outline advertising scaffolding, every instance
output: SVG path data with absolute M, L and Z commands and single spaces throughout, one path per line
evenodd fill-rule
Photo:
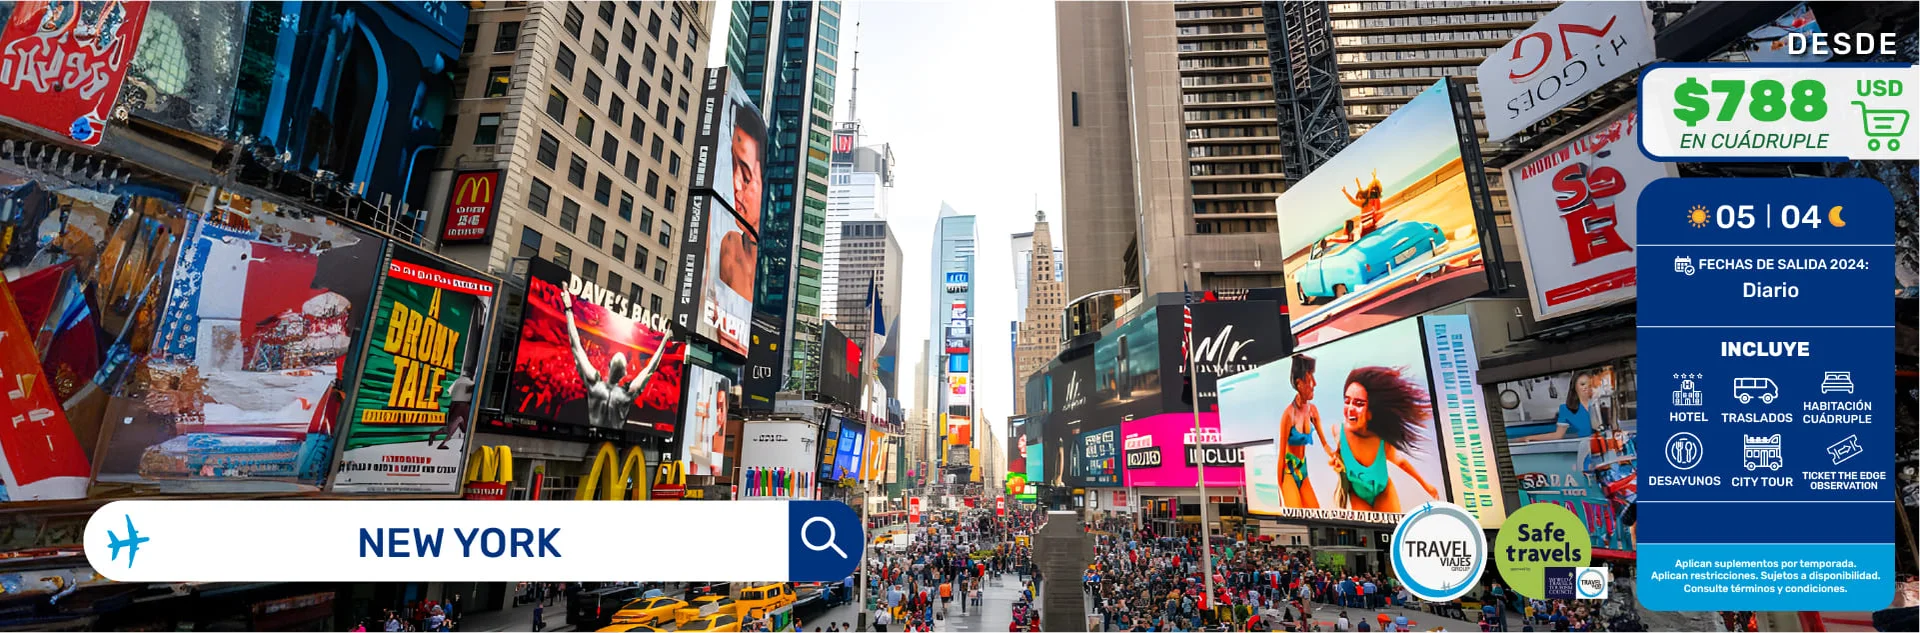
M 483 389 L 479 365 L 487 348 L 496 284 L 472 271 L 398 245 L 388 263 L 370 329 L 369 344 L 347 419 L 344 447 L 333 486 L 335 492 L 450 493 L 459 491 L 466 444 L 471 435 L 472 397 Z
M 684 369 L 685 341 L 674 341 L 667 319 L 632 303 L 626 295 L 575 276 L 562 267 L 540 258 L 529 261 L 527 291 L 506 406 L 513 415 L 552 423 L 638 431 L 658 437 L 677 435 Z
M 864 355 L 862 348 L 831 323 L 823 323 L 820 385 L 821 395 L 841 404 L 856 407 L 863 406 L 862 393 L 864 377 L 862 373 Z
M 1302 347 L 1317 345 L 1466 298 L 1488 289 L 1480 217 L 1487 199 L 1484 175 L 1468 166 L 1478 164 L 1478 147 L 1471 133 L 1462 134 L 1451 83 L 1441 79 L 1277 198 L 1284 276 L 1288 280 L 1291 327 Z

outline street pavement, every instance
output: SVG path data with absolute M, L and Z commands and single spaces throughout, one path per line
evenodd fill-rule
M 983 605 L 977 609 L 969 604 L 963 614 L 958 597 L 949 609 L 948 618 L 936 621 L 934 628 L 939 631 L 982 632 L 1007 631 L 1012 622 L 1012 608 L 1021 596 L 1021 589 L 1017 575 L 1013 574 L 990 575 L 983 591 Z M 853 603 L 834 607 L 810 618 L 803 616 L 804 631 L 825 630 L 828 622 L 857 622 L 857 611 Z M 895 625 L 888 628 L 898 632 L 902 627 Z

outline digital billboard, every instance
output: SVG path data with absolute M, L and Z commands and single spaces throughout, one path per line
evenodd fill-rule
M 739 82 L 725 66 L 708 69 L 705 76 L 695 137 L 694 166 L 691 185 L 694 190 L 710 193 L 738 216 L 748 231 L 758 236 L 764 189 L 763 165 L 768 130 L 760 112 Z
M 1310 347 L 1463 299 L 1488 289 L 1474 191 L 1478 174 L 1468 174 L 1447 81 L 1443 79 L 1418 95 L 1277 198 L 1280 236 L 1292 329 L 1302 347 Z
M 369 332 L 369 341 L 357 388 L 349 407 L 343 451 L 332 489 L 337 492 L 420 493 L 455 493 L 460 489 L 477 381 L 483 379 L 479 365 L 486 346 L 496 283 L 468 270 L 403 247 L 395 247 L 387 267 Z
M 679 443 L 678 456 L 688 475 L 717 475 L 726 474 L 724 459 L 724 435 L 728 411 L 729 394 L 732 388 L 732 378 L 698 365 L 688 364 L 687 369 L 684 426 L 684 432 Z
M 1149 305 L 1114 323 L 1094 345 L 1094 363 L 1093 406 L 1102 411 L 1103 416 L 1118 420 L 1128 417 L 1149 415 L 1161 412 L 1164 359 L 1160 338 L 1162 332 L 1160 319 L 1154 306 Z
M 1514 163 L 1504 174 L 1534 318 L 1544 320 L 1631 300 L 1636 296 L 1637 207 L 1641 192 L 1653 180 L 1679 175 L 1674 164 L 1655 162 L 1639 150 L 1640 127 L 1635 106 L 1629 105 L 1560 141 Z
M 1120 464 L 1120 425 L 1109 425 L 1083 431 L 1077 437 L 1079 448 L 1076 458 L 1080 461 L 1079 480 L 1077 485 L 1091 487 L 1111 487 L 1120 486 L 1122 480 Z
M 1220 431 L 1220 415 L 1215 413 L 1176 412 L 1160 414 L 1121 423 L 1121 451 L 1123 482 L 1126 486 L 1193 487 L 1199 482 L 1203 467 L 1207 486 L 1236 487 L 1243 483 L 1243 460 L 1241 450 L 1223 443 Z
M 838 432 L 833 457 L 833 480 L 853 480 L 858 478 L 862 471 L 862 465 L 867 443 L 865 425 L 844 418 Z
M 1406 319 L 1220 380 L 1219 430 L 1226 442 L 1276 442 L 1283 462 L 1278 474 L 1284 517 L 1386 523 L 1398 521 L 1401 514 L 1430 500 L 1445 499 L 1440 431 L 1436 429 L 1434 399 L 1419 321 Z
M 819 382 L 821 394 L 837 402 L 856 407 L 862 405 L 863 376 L 861 372 L 863 352 L 860 346 L 851 340 L 829 321 L 823 324 L 823 331 Z
M 716 206 L 710 211 L 707 226 L 708 237 L 703 250 L 705 256 L 702 313 L 697 331 L 700 335 L 742 355 L 747 354 L 752 314 L 752 302 L 758 247 L 756 240 L 735 217 Z
M 1497 413 L 1507 429 L 1508 447 L 1519 488 L 1520 504 L 1546 502 L 1559 504 L 1583 518 L 1588 526 L 1594 549 L 1633 551 L 1637 496 L 1637 408 L 1634 396 L 1625 393 L 1615 384 L 1620 372 L 1617 365 L 1607 364 L 1495 384 Z M 1697 392 L 1687 381 L 1675 395 L 1681 397 L 1690 390 Z
M 1180 330 L 1184 318 L 1182 306 L 1162 306 L 1160 310 L 1161 330 L 1167 333 L 1168 342 L 1160 348 L 1162 366 L 1170 366 L 1171 370 L 1162 372 L 1167 404 L 1165 410 L 1192 410 L 1195 388 L 1188 379 L 1189 363 L 1198 375 L 1199 410 L 1216 411 L 1216 383 L 1219 377 L 1246 371 L 1289 355 L 1294 347 L 1282 305 L 1276 300 L 1197 301 L 1184 307 L 1192 314 L 1191 360 L 1183 355 L 1184 337 Z
M 777 420 L 748 420 L 743 423 L 741 433 L 739 499 L 813 499 L 816 495 L 817 424 L 805 421 Z
M 506 406 L 513 415 L 560 424 L 584 424 L 596 428 L 637 430 L 661 436 L 674 436 L 678 427 L 686 342 L 672 340 L 667 319 L 632 303 L 626 295 L 578 277 L 545 259 L 529 260 L 527 292 Z

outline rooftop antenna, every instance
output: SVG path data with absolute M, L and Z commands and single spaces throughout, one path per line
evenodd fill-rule
M 860 21 L 856 20 L 854 35 L 854 44 L 853 48 L 851 86 L 849 97 L 849 106 L 848 121 L 858 127 L 857 106 L 858 76 L 859 37 Z

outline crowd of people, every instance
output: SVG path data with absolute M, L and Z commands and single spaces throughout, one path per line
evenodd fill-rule
M 1023 584 L 1023 599 L 1015 605 L 1014 630 L 1038 630 L 1037 612 L 1031 606 L 1038 574 L 1032 573 L 1029 546 L 1020 543 L 1017 537 L 1031 535 L 1045 516 L 1015 511 L 1002 516 L 978 510 L 929 520 L 923 529 L 901 539 L 904 545 L 889 544 L 874 548 L 866 562 L 873 631 L 930 631 L 949 628 L 941 622 L 951 615 L 962 615 L 983 608 L 985 587 L 1005 574 L 1015 573 Z

